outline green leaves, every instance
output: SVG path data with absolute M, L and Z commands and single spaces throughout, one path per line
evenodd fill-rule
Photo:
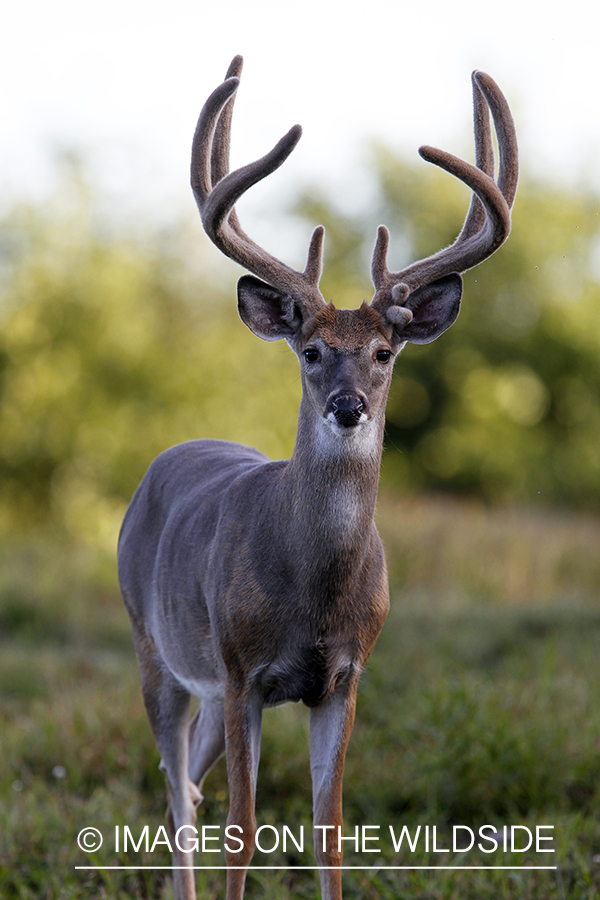
M 295 360 L 284 345 L 265 348 L 244 328 L 236 313 L 234 284 L 224 289 L 197 275 L 179 256 L 179 246 L 189 243 L 184 228 L 176 235 L 147 234 L 143 240 L 123 237 L 98 224 L 95 201 L 71 183 L 60 187 L 72 196 L 67 210 L 57 202 L 49 215 L 38 209 L 17 209 L 0 224 L 0 243 L 6 260 L 0 310 L 0 534 L 16 528 L 58 528 L 63 535 L 113 549 L 124 510 L 147 466 L 157 454 L 172 444 L 197 437 L 218 437 L 254 444 L 277 457 L 292 452 L 299 393 Z M 199 234 L 194 243 L 203 246 Z

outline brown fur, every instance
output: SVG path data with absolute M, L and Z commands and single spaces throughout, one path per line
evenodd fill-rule
M 389 340 L 392 330 L 390 326 L 385 323 L 382 317 L 375 309 L 363 302 L 360 308 L 353 310 L 346 309 L 338 310 L 331 301 L 308 323 L 304 335 L 304 341 L 308 341 L 318 334 L 327 345 L 338 351 L 356 350 L 361 349 L 369 343 L 375 334 L 379 334 L 383 340 Z

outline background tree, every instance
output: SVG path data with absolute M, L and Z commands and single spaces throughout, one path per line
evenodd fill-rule
M 112 548 L 125 507 L 149 463 L 162 450 L 178 441 L 207 436 L 252 442 L 274 456 L 285 455 L 293 438 L 296 412 L 294 393 L 300 394 L 293 362 L 280 346 L 259 353 L 256 340 L 239 322 L 233 301 L 234 283 L 224 286 L 192 269 L 202 251 L 201 240 L 191 248 L 188 230 L 183 226 L 170 233 L 143 233 L 136 238 L 115 233 L 98 214 L 98 201 L 76 171 L 69 171 L 54 200 L 43 208 L 19 207 L 8 214 L 0 225 L 3 266 L 0 314 L 0 529 L 5 533 L 24 528 L 58 527 L 73 537 L 100 542 Z

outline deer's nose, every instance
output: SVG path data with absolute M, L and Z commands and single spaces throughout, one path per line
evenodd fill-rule
M 355 426 L 359 422 L 361 415 L 365 410 L 365 405 L 362 399 L 358 395 L 352 394 L 346 394 L 335 397 L 331 402 L 331 409 L 338 424 L 344 427 L 350 427 Z

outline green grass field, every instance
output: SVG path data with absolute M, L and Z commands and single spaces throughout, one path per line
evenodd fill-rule
M 348 753 L 345 780 L 345 835 L 354 835 L 355 826 L 380 826 L 370 852 L 356 852 L 347 841 L 345 864 L 368 867 L 345 872 L 345 898 L 428 898 L 432 900 L 585 900 L 600 897 L 600 613 L 600 520 L 541 512 L 491 509 L 452 501 L 411 499 L 380 501 L 379 520 L 388 555 L 393 609 L 362 679 L 355 729 Z M 153 837 L 164 822 L 165 789 L 142 703 L 128 623 L 119 598 L 112 561 L 39 543 L 4 546 L 0 551 L 0 694 L 2 698 L 0 789 L 0 898 L 170 898 L 170 875 L 163 870 L 85 871 L 75 866 L 169 866 L 166 847 L 115 852 L 115 828 L 128 826 L 136 841 L 145 824 Z M 307 709 L 290 705 L 265 712 L 257 804 L 258 823 L 307 834 L 307 850 L 255 854 L 254 865 L 312 865 Z M 453 826 L 493 826 L 502 834 L 503 826 L 552 826 L 554 853 L 518 852 L 451 852 Z M 271 899 L 319 896 L 315 871 L 255 871 L 249 874 L 247 897 Z M 197 826 L 221 826 L 206 834 L 222 835 L 228 806 L 224 763 L 220 762 L 208 778 Z M 413 836 L 418 826 L 437 829 L 437 846 L 394 849 L 389 826 L 398 834 L 405 825 Z M 198 871 L 198 895 L 205 899 L 225 896 L 223 871 Z M 558 866 L 557 870 L 400 870 L 385 866 Z M 106 838 L 100 851 L 88 855 L 77 847 L 77 834 L 88 825 L 98 828 Z M 221 852 L 197 854 L 196 865 L 224 865 Z

